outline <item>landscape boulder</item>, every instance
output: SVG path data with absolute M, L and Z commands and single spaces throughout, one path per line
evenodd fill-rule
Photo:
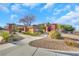
M 4 37 L 0 36 L 0 42 L 2 42 L 3 38 Z

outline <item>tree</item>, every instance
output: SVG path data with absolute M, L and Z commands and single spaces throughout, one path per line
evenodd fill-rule
M 31 14 L 29 15 L 27 15 L 20 19 L 19 22 L 23 23 L 25 26 L 31 26 L 31 23 L 35 20 L 35 16 Z
M 48 22 L 48 23 L 45 24 L 48 26 L 50 26 L 52 24 Z
M 59 30 L 63 30 L 65 32 L 72 32 L 76 29 L 74 27 L 70 25 L 58 24 L 57 23 L 57 27 Z
M 61 24 L 57 24 L 57 28 L 59 29 L 63 29 L 63 26 L 65 26 Z
M 76 29 L 70 25 L 64 25 L 64 27 L 63 27 L 65 31 L 70 32 L 72 32 Z
M 38 25 L 41 33 L 44 33 L 45 28 L 45 24 L 40 24 Z
M 4 30 L 4 28 L 0 27 L 0 30 Z

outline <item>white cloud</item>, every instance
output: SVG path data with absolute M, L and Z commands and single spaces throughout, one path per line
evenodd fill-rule
M 61 9 L 58 9 L 56 8 L 56 9 L 54 9 L 54 11 L 53 11 L 53 16 L 52 17 L 48 17 L 46 19 L 52 22 L 52 23 L 64 23 L 65 22 L 65 23 L 72 22 L 70 21 L 71 17 L 72 19 L 75 19 L 75 18 L 78 17 L 78 14 L 77 13 L 76 14 L 75 13 L 71 11 L 71 6 L 70 5 L 66 5 L 64 8 Z M 63 13 L 63 12 L 65 12 L 65 11 L 70 11 L 69 13 L 61 17 L 62 18 L 56 19 L 56 16 Z M 77 16 L 75 17 L 75 15 Z M 73 17 L 73 18 L 72 17 Z
M 15 4 L 11 6 L 11 10 L 15 12 L 20 12 L 21 10 L 21 4 Z
M 57 20 L 56 19 L 55 17 L 46 17 L 46 21 L 53 23 Z
M 3 11 L 9 12 L 9 10 L 6 6 L 0 5 L 0 10 Z
M 55 23 L 68 24 L 72 25 L 77 29 L 79 29 L 79 6 L 75 6 L 75 10 L 73 12 L 68 6 L 68 8 L 70 12 L 58 19 L 56 19 Z M 65 7 L 65 9 L 66 9 L 66 8 Z
M 75 11 L 72 11 L 70 12 L 64 16 L 61 17 L 61 18 L 54 22 L 58 23 L 67 24 L 74 25 L 74 27 L 77 23 L 78 25 L 79 19 L 79 13 Z
M 71 11 L 71 5 L 66 5 L 63 9 L 63 10 L 67 10 Z
M 10 20 L 13 20 L 17 18 L 17 15 L 11 15 L 10 18 Z
M 38 3 L 23 3 L 22 5 L 26 7 L 30 7 L 31 9 L 39 5 Z
M 11 7 L 12 12 L 17 13 L 23 15 L 29 12 L 28 11 L 28 10 L 22 7 L 22 4 L 13 4 Z
M 70 5 L 66 5 L 64 8 L 60 9 L 54 9 L 53 15 L 56 15 L 66 11 L 71 11 L 71 6 Z
M 79 12 L 79 6 L 75 6 L 75 11 Z
M 53 3 L 48 3 L 42 8 L 40 9 L 42 10 L 47 9 L 53 6 L 55 4 Z

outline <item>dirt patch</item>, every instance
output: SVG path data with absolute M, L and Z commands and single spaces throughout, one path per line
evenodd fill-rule
M 44 38 L 42 39 L 36 40 L 29 43 L 31 46 L 43 48 L 51 49 L 56 50 L 69 51 L 79 51 L 79 48 L 78 47 L 74 47 L 68 46 L 64 43 L 64 40 L 53 40 L 48 38 Z

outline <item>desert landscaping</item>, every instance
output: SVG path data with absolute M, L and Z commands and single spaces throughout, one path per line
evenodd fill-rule
M 16 55 L 14 56 L 18 55 L 22 55 L 24 56 L 28 55 L 33 56 L 40 55 L 38 56 L 47 55 L 55 55 L 59 56 L 60 54 L 60 56 L 65 55 L 79 55 L 79 13 L 78 15 L 79 11 L 79 7 L 78 9 L 74 9 L 78 7 L 75 6 L 79 6 L 79 4 L 73 4 L 75 3 L 69 4 L 65 3 L 61 4 L 63 3 L 55 3 L 54 5 L 45 3 L 42 3 L 34 4 L 32 8 L 32 5 L 25 3 L 27 4 L 23 4 L 19 3 L 20 4 L 14 3 L 9 4 L 5 3 L 7 4 L 0 4 L 0 8 L 1 6 L 0 12 L 1 13 L 0 16 L 1 16 L 0 19 L 0 55 Z M 6 12 L 8 11 L 5 12 L 6 8 L 10 11 Z M 5 9 L 4 10 L 1 10 L 1 9 Z M 3 6 L 7 7 L 5 8 L 4 7 Z M 65 8 L 67 7 L 68 9 Z M 62 52 L 63 50 L 63 54 Z
M 60 51 L 58 50 L 63 51 L 74 51 L 78 52 L 79 50 L 79 43 L 78 46 L 77 45 L 76 47 L 74 42 L 72 46 L 71 44 L 70 46 L 65 43 L 65 39 L 67 40 L 68 38 L 62 38 L 61 40 L 57 40 L 53 39 L 53 40 L 47 37 L 42 39 L 41 39 L 30 42 L 29 45 L 34 46 L 32 47 L 44 48 L 49 49 L 56 50 Z M 71 39 L 72 40 L 70 37 L 69 40 Z M 74 46 L 75 46 L 75 47 L 74 48 Z

